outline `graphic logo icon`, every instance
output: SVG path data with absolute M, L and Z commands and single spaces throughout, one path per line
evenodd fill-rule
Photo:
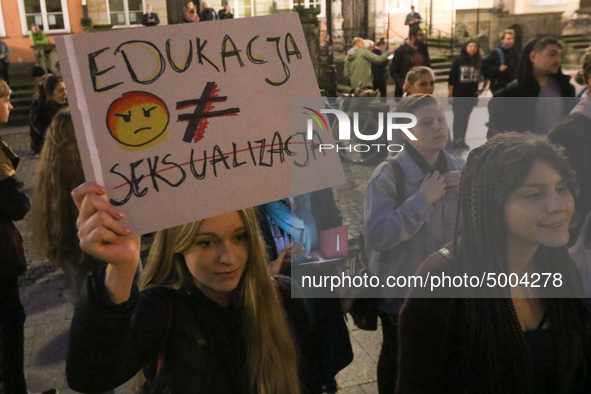
M 108 110 L 106 119 L 107 127 L 111 135 L 117 142 L 125 147 L 133 149 L 146 149 L 150 146 L 152 142 L 156 143 L 163 139 L 169 122 L 169 112 L 167 107 L 163 100 L 151 93 L 139 91 L 126 92 L 119 98 L 112 102 Z
M 320 127 L 322 132 L 323 128 L 323 123 L 326 130 L 329 130 L 327 123 L 323 116 L 317 111 L 311 108 L 307 107 L 303 107 L 303 108 L 308 110 L 312 112 L 312 113 L 307 112 L 303 112 L 303 113 L 312 117 Z M 308 119 L 308 130 L 312 130 L 312 119 Z

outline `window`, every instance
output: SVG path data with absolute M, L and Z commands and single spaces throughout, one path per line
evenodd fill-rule
M 110 23 L 114 26 L 121 26 L 140 25 L 144 11 L 143 0 L 108 0 L 108 10 L 110 19 Z
M 254 16 L 254 0 L 234 0 L 229 3 L 234 13 L 235 18 L 245 17 L 249 17 Z
M 19 11 L 21 16 L 23 35 L 27 35 L 32 25 L 35 24 L 39 25 L 45 33 L 69 33 L 70 29 L 67 5 L 67 0 L 18 0 Z
M 409 14 L 411 5 L 415 5 L 416 9 L 415 8 L 415 12 L 418 12 L 417 2 L 414 2 L 414 3 L 410 0 L 390 0 L 388 4 L 388 6 L 391 10 L 392 11 L 397 13 L 401 12 L 405 12 Z
M 324 17 L 325 15 L 325 0 L 300 0 L 299 4 L 305 8 L 317 8 L 320 12 L 317 17 Z M 290 5 L 290 9 L 292 9 L 296 6 L 298 6 L 298 0 L 290 0 L 289 5 Z

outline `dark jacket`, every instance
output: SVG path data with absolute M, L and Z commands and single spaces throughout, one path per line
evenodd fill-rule
M 417 66 L 425 66 L 430 67 L 431 65 L 427 45 L 423 43 L 418 44 L 416 51 L 411 45 L 403 45 L 396 49 L 394 56 L 390 65 L 390 74 L 397 85 L 403 85 L 405 80 L 406 75 L 411 68 Z
M 488 55 L 483 64 L 483 74 L 485 78 L 490 80 L 490 88 L 493 93 L 495 93 L 499 90 L 507 86 L 510 82 L 514 80 L 518 61 L 518 55 L 514 47 L 508 48 L 501 46 L 497 47 L 504 53 L 504 63 L 501 63 L 501 58 L 497 49 L 492 50 Z M 506 65 L 507 69 L 504 71 L 500 71 L 499 69 L 501 65 Z
M 13 221 L 17 221 L 24 218 L 30 208 L 30 202 L 24 191 L 24 184 L 12 175 L 0 181 L 0 276 L 16 276 L 22 274 L 26 269 L 26 263 L 22 238 Z
M 518 66 L 516 72 L 516 80 L 510 83 L 503 89 L 495 93 L 488 106 L 489 110 L 489 118 L 487 139 L 498 132 L 511 131 L 530 131 L 535 123 L 536 109 L 536 99 L 540 91 L 540 86 L 537 79 L 533 73 L 533 65 L 529 57 L 530 52 L 534 49 L 535 39 L 524 47 L 520 55 Z M 550 77 L 557 82 L 560 92 L 560 97 L 575 97 L 575 87 L 569 83 L 570 76 L 564 75 L 560 67 L 557 73 Z M 574 101 L 567 100 L 565 104 L 564 115 L 568 114 L 574 105 Z
M 448 85 L 453 87 L 453 97 L 474 97 L 478 96 L 478 88 L 481 72 L 481 60 L 469 55 L 466 50 L 466 46 L 464 46 L 461 51 L 460 56 L 453 61 L 448 80 Z
M 159 18 L 157 14 L 152 12 L 153 13 L 147 14 L 147 13 L 143 15 L 142 21 L 142 25 L 149 26 L 155 26 L 159 24 L 160 22 Z M 151 22 L 150 19 L 154 19 Z
M 66 371 L 69 386 L 76 391 L 89 392 L 100 392 L 110 390 L 124 383 L 131 378 L 142 368 L 148 380 L 153 382 L 153 392 L 190 393 L 244 393 L 247 386 L 245 370 L 247 356 L 244 342 L 241 338 L 242 326 L 240 311 L 233 307 L 223 308 L 208 298 L 194 285 L 186 285 L 177 290 L 164 287 L 154 287 L 141 291 L 134 285 L 130 299 L 122 304 L 117 305 L 109 302 L 104 285 L 105 266 L 98 268 L 89 275 L 73 317 L 70 332 L 70 343 L 67 356 Z M 291 298 L 289 279 L 281 279 L 278 286 L 292 332 L 296 334 L 296 345 L 301 352 L 301 378 L 313 392 L 318 382 L 312 377 L 315 371 L 314 360 L 306 357 L 309 347 L 307 312 L 301 299 Z M 161 346 L 165 348 L 163 365 L 156 377 L 156 364 Z
M 565 153 L 571 166 L 575 173 L 578 185 L 580 189 L 578 196 L 575 196 L 575 213 L 571 222 L 570 237 L 569 244 L 573 244 L 576 240 L 585 219 L 591 210 L 591 118 L 578 113 L 574 113 L 567 116 L 549 133 L 548 138 L 553 142 L 565 148 Z M 584 98 L 587 100 L 591 100 L 591 98 Z
M 491 375 L 490 371 L 486 370 L 483 363 L 475 363 L 465 369 L 461 369 L 460 349 L 466 342 L 464 325 L 466 319 L 460 318 L 466 301 L 478 302 L 486 299 L 468 299 L 460 297 L 460 289 L 449 286 L 436 289 L 432 293 L 428 287 L 418 286 L 412 289 L 402 308 L 400 320 L 400 349 L 397 394 L 434 393 L 510 393 L 517 392 L 514 387 L 507 387 L 515 375 L 514 371 L 507 370 L 507 376 L 501 375 L 503 380 Z M 417 274 L 425 278 L 428 272 L 432 277 L 445 275 L 449 277 L 466 275 L 466 272 L 458 272 L 456 265 L 438 253 L 433 253 L 423 264 Z M 572 382 L 571 390 L 560 392 L 577 393 L 588 393 L 591 381 L 589 377 L 589 354 L 584 347 L 586 375 L 581 374 L 581 381 Z M 559 392 L 555 386 L 553 380 L 555 376 L 537 375 L 534 379 L 535 388 L 533 392 L 549 394 Z M 518 340 L 521 346 L 529 346 L 524 333 Z M 468 381 L 479 387 L 479 391 L 473 391 L 466 387 Z M 529 367 L 535 370 L 535 364 L 529 356 L 525 361 Z M 495 378 L 505 389 L 492 388 Z M 477 342 L 486 334 L 482 334 L 473 338 Z M 508 364 L 502 364 L 499 369 L 507 368 Z M 475 354 L 480 354 L 479 349 L 475 349 Z M 499 342 L 508 338 L 498 338 Z M 484 301 L 481 308 L 486 308 Z M 451 250 L 451 245 L 446 246 Z
M 211 8 L 207 8 L 207 9 L 202 10 L 200 14 L 200 20 L 203 21 L 213 20 L 217 20 L 220 18 L 215 10 Z
M 388 61 L 386 60 L 381 63 L 372 63 L 371 67 L 374 83 L 374 84 L 382 82 L 387 80 L 387 75 Z M 383 53 L 380 49 L 375 49 L 371 52 L 380 57 Z
M 57 113 L 61 109 L 65 107 L 65 105 L 59 104 L 52 102 L 47 103 L 39 100 L 35 100 L 32 105 L 30 112 L 30 126 L 32 131 L 39 135 L 45 135 L 48 128 L 53 118 Z
M 225 19 L 231 19 L 235 17 L 231 11 L 227 11 L 225 8 L 223 8 L 218 11 L 218 15 L 220 20 Z

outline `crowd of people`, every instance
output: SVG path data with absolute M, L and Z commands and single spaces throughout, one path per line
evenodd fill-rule
M 441 104 L 434 96 L 435 79 L 418 12 L 408 16 L 409 37 L 400 48 L 387 50 L 384 39 L 375 43 L 355 37 L 344 68 L 352 87 L 378 90 L 385 96 L 388 70 L 396 86 L 396 112 L 414 114 L 418 123 L 410 129 L 416 140 L 403 133 L 404 151 L 377 166 L 369 179 L 363 203 L 363 226 L 371 273 L 379 277 L 456 273 L 477 276 L 488 273 L 522 276 L 540 272 L 558 274 L 570 297 L 557 297 L 522 282 L 482 294 L 475 288 L 446 288 L 436 298 L 420 288 L 400 288 L 377 301 L 383 339 L 377 370 L 379 393 L 455 392 L 582 393 L 591 392 L 591 313 L 582 298 L 584 284 L 568 252 L 591 211 L 591 60 L 582 65 L 580 75 L 586 89 L 577 103 L 544 99 L 575 96 L 575 88 L 561 71 L 562 43 L 553 37 L 538 38 L 524 46 L 520 54 L 513 53 L 515 32 L 504 30 L 500 46 L 485 56 L 476 41 L 468 40 L 451 66 L 447 92 L 453 108 L 453 131 L 449 128 Z M 35 245 L 51 263 L 64 271 L 64 295 L 76 307 L 71 324 L 66 369 L 69 387 L 80 392 L 108 392 L 134 377 L 142 393 L 335 393 L 338 389 L 335 375 L 352 361 L 353 351 L 339 300 L 292 298 L 298 286 L 290 278 L 291 265 L 319 256 L 319 233 L 343 224 L 331 188 L 227 213 L 159 231 L 154 236 L 147 259 L 140 259 L 141 239 L 122 224 L 123 211 L 108 202 L 105 187 L 84 180 L 64 83 L 58 75 L 43 73 L 30 114 L 31 150 L 39 159 L 32 208 Z M 16 174 L 18 156 L 0 139 L 0 353 L 0 380 L 7 394 L 27 394 L 23 365 L 25 312 L 19 298 L 18 277 L 26 268 L 22 239 L 13 222 L 22 219 L 32 207 Z M 489 86 L 494 95 L 489 104 L 488 141 L 470 151 L 467 160 L 454 153 L 470 150 L 465 141 L 469 118 L 478 98 Z M 189 1 L 184 13 L 187 23 L 233 17 L 227 2 L 219 13 L 201 1 L 201 12 Z M 0 79 L 0 123 L 6 123 L 11 110 L 9 85 Z M 153 27 L 160 21 L 149 5 L 142 24 Z M 453 149 L 447 149 L 453 132 Z M 539 100 L 515 102 L 514 98 Z

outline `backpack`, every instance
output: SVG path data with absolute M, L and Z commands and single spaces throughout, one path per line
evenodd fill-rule
M 483 73 L 484 78 L 490 80 L 491 75 L 488 71 L 487 59 L 488 60 L 490 61 L 489 57 L 492 52 L 491 52 L 486 56 L 484 57 L 483 62 L 484 66 L 482 70 L 482 75 Z M 500 65 L 504 65 L 505 63 L 505 56 L 503 51 L 501 47 L 496 47 L 495 50 L 498 53 L 500 61 Z
M 355 325 L 359 328 L 363 330 L 373 331 L 377 330 L 378 312 L 378 305 L 379 299 L 362 297 L 363 293 L 362 289 L 358 289 L 362 291 L 355 295 L 349 294 L 343 297 L 342 302 L 344 314 L 349 313 L 353 319 Z M 349 250 L 350 254 L 347 263 L 348 276 L 362 276 L 369 272 L 369 259 L 366 252 L 364 235 L 360 234 L 358 238 L 349 245 Z M 395 196 L 397 206 L 400 206 L 405 200 L 405 175 L 399 162 L 394 158 L 389 161 L 395 176 L 396 198 Z M 388 252 L 383 252 L 383 254 L 388 254 Z

